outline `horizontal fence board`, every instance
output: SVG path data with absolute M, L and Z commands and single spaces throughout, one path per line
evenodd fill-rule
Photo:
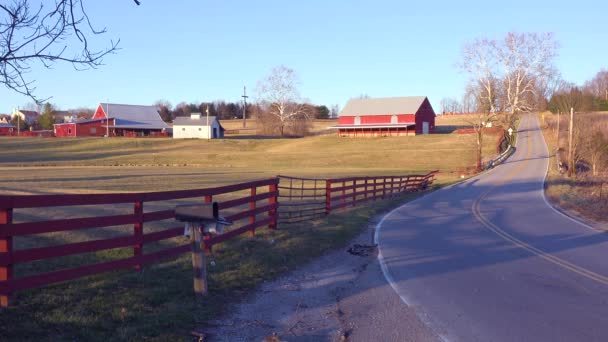
M 278 204 L 276 203 L 272 203 L 274 204 L 270 204 L 253 209 L 245 211 L 235 214 L 229 216 L 225 218 L 228 221 L 235 221 L 246 218 L 250 217 L 250 216 L 262 213 L 267 212 L 272 209 L 276 209 L 278 208 Z
M 171 248 L 148 254 L 117 260 L 89 265 L 68 269 L 51 272 L 0 282 L 0 294 L 6 294 L 17 290 L 21 290 L 38 287 L 97 274 L 132 267 L 139 264 L 149 263 L 164 258 L 176 256 L 184 253 L 190 250 L 191 246 L 189 244 Z
M 278 178 L 272 178 L 263 180 L 212 188 L 187 190 L 157 192 L 139 193 L 88 194 L 45 195 L 4 195 L 0 196 L 0 208 L 27 208 L 46 207 L 69 206 L 125 203 L 144 202 L 168 200 L 216 195 L 248 189 L 252 187 L 259 187 L 278 184 Z
M 141 243 L 135 236 L 126 236 L 115 238 L 90 241 L 46 247 L 36 248 L 24 250 L 19 250 L 12 253 L 12 263 L 21 263 L 44 259 L 94 252 L 108 249 L 126 247 Z M 0 265 L 7 265 L 9 261 L 7 257 L 4 255 L 0 257 Z
M 133 214 L 126 214 L 124 215 L 119 215 L 79 218 L 47 221 L 38 221 L 32 222 L 7 224 L 1 227 L 0 232 L 0 238 L 11 236 L 16 236 L 47 233 L 74 230 L 95 228 L 131 224 L 137 222 L 138 217 Z
M 248 196 L 235 199 L 231 200 L 224 201 L 219 203 L 219 209 L 226 209 L 242 205 L 248 204 L 253 201 L 258 201 L 268 199 L 274 197 L 278 195 L 278 191 L 269 192 L 258 194 L 254 197 Z
M 272 222 L 272 218 L 271 217 L 263 219 L 252 224 L 246 225 L 237 229 L 232 230 L 222 234 L 211 237 L 210 239 L 205 241 L 205 247 L 208 248 L 215 244 L 228 240 L 234 237 L 242 234 L 256 228 L 267 225 Z
M 157 232 L 145 234 L 143 236 L 143 243 L 148 243 L 173 238 L 179 236 L 184 236 L 184 226 L 172 228 Z

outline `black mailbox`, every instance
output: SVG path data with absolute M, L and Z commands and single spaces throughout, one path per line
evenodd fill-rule
M 176 220 L 184 222 L 198 223 L 202 224 L 217 223 L 219 219 L 219 211 L 217 202 L 213 202 L 211 203 L 200 204 L 194 205 L 182 205 L 176 206 L 175 211 L 175 216 Z

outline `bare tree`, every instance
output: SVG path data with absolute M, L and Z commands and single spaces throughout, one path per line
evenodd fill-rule
M 497 121 L 497 114 L 492 112 L 478 112 L 468 117 L 465 121 L 474 129 L 476 141 L 476 171 L 482 171 L 483 149 L 483 145 L 485 133 L 485 129 L 490 126 Z
M 586 82 L 584 86 L 584 90 L 590 93 L 599 98 L 603 98 L 604 100 L 608 100 L 608 69 L 602 69 L 596 74 L 592 80 Z
M 586 159 L 591 166 L 593 176 L 597 176 L 600 168 L 602 168 L 606 162 L 608 155 L 608 137 L 602 132 L 606 130 L 606 123 L 596 122 L 587 127 L 587 134 L 581 135 L 582 142 L 581 143 L 581 147 Z
M 478 87 L 474 88 L 481 90 L 476 96 L 479 102 L 482 102 L 488 108 L 484 110 L 495 114 L 496 110 L 496 102 L 498 98 L 498 65 L 497 50 L 498 52 L 497 41 L 484 38 L 475 40 L 464 45 L 463 50 L 462 62 L 459 66 L 463 70 L 471 74 L 473 81 Z
M 285 133 L 285 129 L 289 124 L 302 118 L 310 119 L 310 115 L 306 109 L 307 107 L 301 103 L 298 87 L 299 82 L 296 74 L 294 70 L 284 66 L 280 66 L 272 69 L 269 75 L 262 80 L 258 82 L 256 91 L 259 102 L 265 110 L 273 119 L 282 137 Z
M 503 69 L 503 84 L 506 97 L 506 108 L 507 116 L 511 116 L 520 112 L 532 111 L 536 106 L 535 99 L 538 99 L 537 89 L 547 83 L 549 79 L 555 77 L 556 70 L 553 66 L 553 62 L 557 54 L 558 45 L 552 33 L 518 33 L 510 32 L 505 36 L 504 41 L 497 50 L 500 64 Z M 508 117 L 507 122 L 512 122 L 512 118 Z
M 35 96 L 35 80 L 27 77 L 33 63 L 39 63 L 49 69 L 55 62 L 64 62 L 71 63 L 76 70 L 98 67 L 106 55 L 113 53 L 118 49 L 118 42 L 110 41 L 108 48 L 94 49 L 91 45 L 91 37 L 105 33 L 106 29 L 95 29 L 90 20 L 84 5 L 84 0 L 57 0 L 53 1 L 7 0 L 0 4 L 0 82 L 10 89 L 31 98 L 38 103 L 44 102 Z M 134 2 L 139 5 L 139 0 Z

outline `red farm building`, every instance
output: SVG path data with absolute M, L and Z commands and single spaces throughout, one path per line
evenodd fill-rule
M 14 125 L 7 123 L 0 123 L 0 136 L 10 136 L 16 134 L 16 128 Z
M 56 137 L 81 136 L 103 136 L 108 135 L 112 137 L 120 136 L 129 137 L 158 136 L 168 136 L 168 132 L 171 128 L 161 118 L 155 106 L 129 105 L 120 104 L 100 103 L 97 108 L 96 112 L 90 120 L 84 120 L 53 125 Z
M 340 137 L 371 137 L 394 136 L 403 136 L 432 133 L 435 128 L 435 113 L 427 97 L 423 96 L 413 96 L 410 97 L 372 98 L 350 99 L 340 114 L 338 125 L 333 127 L 337 129 Z

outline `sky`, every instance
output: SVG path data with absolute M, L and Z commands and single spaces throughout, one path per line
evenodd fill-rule
M 436 111 L 440 110 L 440 100 L 446 97 L 461 98 L 468 76 L 456 67 L 461 57 L 463 44 L 477 38 L 501 38 L 508 32 L 554 32 L 560 47 L 556 64 L 565 80 L 580 84 L 591 78 L 602 68 L 608 68 L 608 28 L 605 24 L 608 2 L 596 0 L 562 1 L 392 1 L 325 0 L 291 1 L 234 1 L 182 0 L 174 1 L 142 0 L 139 7 L 131 0 L 84 1 L 94 27 L 107 29 L 106 33 L 93 39 L 94 47 L 102 48 L 120 38 L 120 51 L 104 58 L 104 65 L 95 70 L 77 71 L 70 65 L 56 64 L 50 70 L 34 64 L 26 77 L 36 81 L 36 94 L 63 109 L 83 107 L 94 108 L 100 102 L 147 105 L 162 99 L 171 103 L 213 101 L 240 101 L 244 85 L 254 102 L 256 85 L 274 67 L 283 65 L 296 70 L 301 96 L 318 105 L 338 105 L 342 108 L 349 99 L 365 94 L 371 97 L 428 96 Z M 33 101 L 0 85 L 0 114 Z

